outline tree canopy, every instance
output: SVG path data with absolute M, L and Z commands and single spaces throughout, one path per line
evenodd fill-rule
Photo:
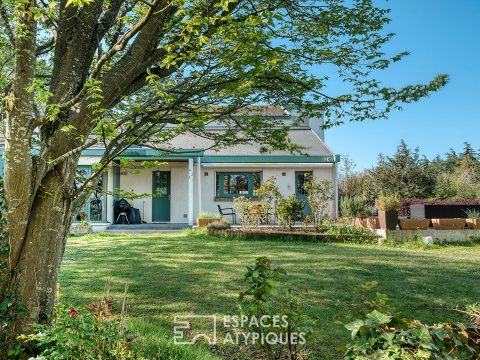
M 383 29 L 389 22 L 389 10 L 375 5 L 373 0 L 192 0 L 1 0 L 0 5 L 0 84 L 5 98 L 1 110 L 5 131 L 5 195 L 7 210 L 9 253 L 8 288 L 17 288 L 28 313 L 27 319 L 19 324 L 18 329 L 36 321 L 46 321 L 52 309 L 58 269 L 72 217 L 93 182 L 88 179 L 78 188 L 74 187 L 75 172 L 81 152 L 95 144 L 101 144 L 105 150 L 91 177 L 99 176 L 112 160 L 134 143 L 164 150 L 167 141 L 180 134 L 189 132 L 214 140 L 215 147 L 255 141 L 265 144 L 265 148 L 301 151 L 299 146 L 290 142 L 286 134 L 287 128 L 273 116 L 250 116 L 248 106 L 256 104 L 274 104 L 302 110 L 299 120 L 323 115 L 327 127 L 350 121 L 385 118 L 390 111 L 427 96 L 447 83 L 447 75 L 438 75 L 426 84 L 414 84 L 395 89 L 380 82 L 376 76 L 408 53 L 386 54 L 383 46 L 394 37 Z M 333 93 L 330 82 L 346 84 L 344 94 Z M 226 128 L 223 132 L 212 132 L 205 126 L 214 122 Z
M 418 199 L 475 199 L 480 198 L 480 151 L 475 150 L 469 143 L 465 142 L 463 151 L 457 153 L 452 149 L 442 157 L 437 155 L 434 159 L 430 160 L 420 154 L 420 148 L 410 149 L 403 139 L 392 157 L 380 153 L 376 165 L 363 172 L 354 172 L 351 159 L 346 162 L 348 166 L 343 168 L 340 187 L 341 195 L 350 197 L 364 196 L 371 201 L 382 194 L 396 194 L 403 198 Z

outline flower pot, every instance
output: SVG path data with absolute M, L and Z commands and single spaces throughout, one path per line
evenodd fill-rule
M 379 218 L 377 217 L 370 217 L 362 220 L 364 220 L 364 226 L 371 229 L 379 229 L 380 227 Z
M 466 222 L 469 228 L 471 229 L 480 230 L 480 219 L 466 219 Z
M 429 228 L 430 220 L 428 219 L 400 219 L 400 228 L 403 230 L 426 230 Z
M 367 219 L 361 218 L 354 218 L 353 225 L 355 227 L 365 227 L 365 220 Z
M 93 233 L 93 230 L 91 225 L 72 225 L 70 229 L 70 233 L 78 235 L 83 234 L 88 234 Z
M 398 224 L 398 211 L 385 211 L 379 210 L 378 213 L 379 222 L 381 230 L 382 229 L 391 230 L 395 230 Z
M 435 229 L 440 230 L 457 229 L 457 230 L 466 228 L 465 227 L 466 219 L 456 218 L 452 218 L 454 219 L 432 219 L 432 223 Z
M 221 220 L 221 218 L 197 218 L 197 223 L 198 227 L 206 227 L 208 224 L 213 223 L 220 222 Z

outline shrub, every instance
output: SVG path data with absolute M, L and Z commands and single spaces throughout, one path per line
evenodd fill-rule
M 265 224 L 270 222 L 267 212 L 270 208 L 270 214 L 274 219 L 277 214 L 278 205 L 283 197 L 281 193 L 276 184 L 276 179 L 274 176 L 270 176 L 261 184 L 260 188 L 257 189 L 255 193 L 258 197 L 258 200 L 262 203 L 265 210 Z
M 269 206 L 269 205 L 261 201 L 252 200 L 243 196 L 234 199 L 234 206 L 241 226 L 257 226 L 261 224 L 266 222 Z
M 199 220 L 200 219 L 218 219 L 222 218 L 221 214 L 217 213 L 216 213 L 203 212 L 198 215 Z
M 480 185 L 478 181 L 476 172 L 473 166 L 467 166 L 465 167 L 461 166 L 452 173 L 440 173 L 437 179 L 435 190 L 435 196 L 442 199 L 475 198 L 480 197 Z
M 365 244 L 377 244 L 379 237 L 367 229 L 348 227 L 340 227 L 334 227 L 342 230 L 332 230 L 322 233 L 318 233 L 310 231 L 304 231 L 300 232 L 296 231 L 282 231 L 278 230 L 274 231 L 265 229 L 253 230 L 242 229 L 219 233 L 212 234 L 229 238 L 235 238 L 244 240 L 259 241 L 273 241 L 277 242 L 281 241 L 288 242 L 303 242 L 326 243 L 342 243 Z
M 344 235 L 356 235 L 360 237 L 365 236 L 371 236 L 373 235 L 371 230 L 367 228 L 362 227 L 358 227 L 343 225 L 338 225 L 334 226 L 330 226 L 323 229 L 323 233 L 327 234 Z
M 396 310 L 390 305 L 388 296 L 377 291 L 378 283 L 375 281 L 368 281 L 353 290 L 353 302 L 338 301 L 336 305 L 341 306 L 345 309 L 344 313 L 336 315 L 336 319 L 345 324 L 352 322 L 360 318 L 364 318 L 370 313 L 375 310 L 385 313 L 392 314 Z
M 102 305 L 103 314 L 84 308 L 74 308 L 58 304 L 55 309 L 54 316 L 50 325 L 35 325 L 36 333 L 20 337 L 28 342 L 33 348 L 33 352 L 39 355 L 35 359 L 81 359 L 85 360 L 108 359 L 134 359 L 135 357 L 129 349 L 130 340 L 124 333 L 121 323 L 106 315 Z
M 394 314 L 388 303 L 388 296 L 378 293 L 373 297 L 371 292 L 378 285 L 374 282 L 364 284 L 356 294 L 357 304 L 347 304 L 347 313 L 342 320 L 350 320 L 346 327 L 352 334 L 352 343 L 348 344 L 345 354 L 345 359 L 410 359 L 414 360 L 429 359 L 452 359 L 477 360 L 480 353 L 480 305 L 473 305 L 460 313 L 468 315 L 466 321 L 462 323 L 443 323 L 432 326 L 424 324 L 417 320 L 403 319 Z
M 378 210 L 385 211 L 397 211 L 400 209 L 401 205 L 399 197 L 395 195 L 382 195 L 376 200 L 375 204 L 378 209 Z
M 472 209 L 468 209 L 464 211 L 467 216 L 468 219 L 480 219 L 480 211 Z
M 480 326 L 469 319 L 463 323 L 443 323 L 432 326 L 424 324 L 418 321 L 411 321 L 394 317 L 375 310 L 363 317 L 345 326 L 352 334 L 353 342 L 349 344 L 344 359 L 419 359 L 452 359 L 477 360 L 480 353 Z M 478 317 L 480 313 L 478 308 L 476 313 L 469 314 L 470 318 Z
M 278 210 L 278 214 L 279 220 L 281 225 L 288 226 L 291 230 L 296 221 L 301 221 L 304 217 L 303 210 L 304 206 L 303 202 L 296 198 L 294 194 L 289 197 L 282 199 L 279 203 Z
M 221 220 L 220 222 L 212 223 L 208 224 L 206 227 L 207 230 L 226 230 L 231 228 L 231 226 L 229 222 L 225 220 Z
M 325 216 L 327 207 L 329 203 L 333 198 L 332 185 L 331 181 L 325 179 L 317 182 L 316 178 L 312 175 L 313 176 L 309 176 L 307 182 L 304 184 L 304 188 L 307 193 L 307 199 L 311 209 L 314 227 L 319 228 L 322 223 Z
M 368 207 L 366 199 L 362 196 L 357 196 L 353 197 L 343 197 L 340 202 L 340 206 L 341 216 L 348 219 L 359 218 L 364 218 L 368 216 Z
M 304 305 L 300 295 L 308 292 L 304 289 L 300 290 L 278 286 L 288 273 L 283 268 L 274 268 L 270 260 L 264 256 L 256 259 L 254 267 L 248 266 L 244 277 L 248 285 L 247 289 L 239 294 L 238 305 L 242 315 L 249 319 L 247 327 L 262 338 L 269 338 L 271 333 L 275 333 L 276 341 L 261 342 L 262 349 L 266 356 L 258 357 L 259 358 L 297 360 L 304 341 L 296 339 L 295 335 L 300 335 L 304 339 L 308 331 L 307 317 L 304 313 Z M 276 324 L 275 318 L 282 320 Z

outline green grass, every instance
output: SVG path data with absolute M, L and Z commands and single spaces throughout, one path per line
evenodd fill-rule
M 84 305 L 102 296 L 106 283 L 110 282 L 111 292 L 120 303 L 126 281 L 129 285 L 128 298 L 128 326 L 137 337 L 136 345 L 148 359 L 215 359 L 206 346 L 176 346 L 172 344 L 173 328 L 173 316 L 177 314 L 237 314 L 235 301 L 240 290 L 244 289 L 243 277 L 245 266 L 254 263 L 257 257 L 266 256 L 288 271 L 288 286 L 308 288 L 307 314 L 316 323 L 313 334 L 308 344 L 314 359 L 332 359 L 340 357 L 335 349 L 348 343 L 349 335 L 342 325 L 335 323 L 335 316 L 342 311 L 341 303 L 353 301 L 352 290 L 363 282 L 376 280 L 379 284 L 378 291 L 385 293 L 392 299 L 393 304 L 403 315 L 430 323 L 459 319 L 455 312 L 438 310 L 443 307 L 452 308 L 480 301 L 480 245 L 438 247 L 432 249 L 389 247 L 370 245 L 292 243 L 265 241 L 243 241 L 218 239 L 190 232 L 160 235 L 93 235 L 71 238 L 67 247 L 60 274 L 60 280 L 63 302 L 78 305 Z

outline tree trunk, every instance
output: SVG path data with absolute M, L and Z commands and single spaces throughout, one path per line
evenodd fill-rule
M 72 202 L 71 198 L 78 160 L 78 156 L 66 160 L 43 177 L 34 195 L 26 190 L 23 198 L 18 198 L 18 203 L 30 204 L 25 223 L 19 223 L 14 220 L 24 216 L 24 210 L 18 213 L 17 208 L 8 207 L 8 220 L 9 240 L 11 247 L 9 263 L 11 268 L 16 270 L 10 280 L 8 286 L 18 292 L 20 302 L 26 309 L 27 313 L 15 321 L 12 331 L 16 335 L 30 332 L 32 323 L 46 323 L 52 312 L 54 303 L 59 268 L 65 247 L 66 239 L 71 223 Z M 6 175 L 10 176 L 10 183 L 22 180 L 17 178 L 15 169 L 10 174 L 8 166 Z M 6 188 L 6 196 L 9 197 L 9 188 Z M 33 200 L 29 197 L 34 196 Z

